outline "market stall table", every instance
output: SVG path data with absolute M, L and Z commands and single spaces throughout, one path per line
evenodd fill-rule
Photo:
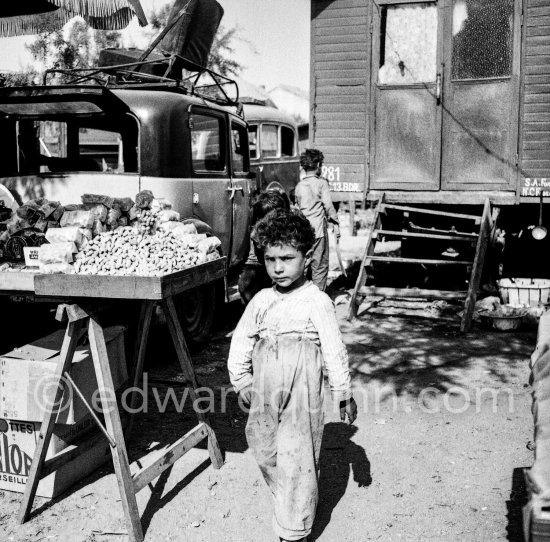
M 141 306 L 138 326 L 136 354 L 133 369 L 133 385 L 136 390 L 142 376 L 148 335 L 155 304 L 159 303 L 165 315 L 183 375 L 190 387 L 190 397 L 195 405 L 198 386 L 184 335 L 177 316 L 173 297 L 181 293 L 224 277 L 225 257 L 160 277 L 59 274 L 46 275 L 20 272 L 0 272 L 0 294 L 34 294 L 37 299 L 57 299 L 65 301 L 58 309 L 56 318 L 68 321 L 55 378 L 58 386 L 53 403 L 45 412 L 35 453 L 20 510 L 19 521 L 23 523 L 28 520 L 39 481 L 93 445 L 93 438 L 86 444 L 71 446 L 46 460 L 46 455 L 57 414 L 56 405 L 60 404 L 63 392 L 63 377 L 67 376 L 77 342 L 86 326 L 88 333 L 101 404 L 104 415 L 105 427 L 89 405 L 90 413 L 109 443 L 122 503 L 128 526 L 130 541 L 141 542 L 144 538 L 135 495 L 202 440 L 207 439 L 209 455 L 214 468 L 221 468 L 223 461 L 216 437 L 205 414 L 197 411 L 199 423 L 181 438 L 155 455 L 135 474 L 131 474 L 119 409 L 112 406 L 115 393 L 106 347 L 103 328 L 98 319 L 107 299 L 140 300 Z M 135 393 L 130 397 L 130 413 L 135 412 Z

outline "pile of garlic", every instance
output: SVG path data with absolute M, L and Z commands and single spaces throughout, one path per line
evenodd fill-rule
M 219 258 L 218 248 L 221 242 L 215 237 L 208 237 L 204 234 L 197 234 L 194 226 L 179 224 L 177 229 L 157 231 L 153 234 L 149 235 L 133 227 L 121 227 L 115 230 L 102 233 L 85 243 L 76 257 L 74 268 L 75 273 L 91 275 L 146 276 L 159 276 L 175 272 Z

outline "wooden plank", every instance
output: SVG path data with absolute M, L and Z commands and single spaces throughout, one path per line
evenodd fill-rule
M 36 275 L 34 281 L 35 295 L 84 298 L 143 299 L 161 300 L 165 295 L 174 295 L 208 282 L 223 277 L 225 272 L 225 257 L 180 271 L 159 277 L 121 276 L 62 274 Z
M 322 129 L 317 130 L 316 135 L 316 140 L 322 140 L 329 139 L 333 138 L 346 137 L 353 141 L 360 140 L 366 140 L 366 134 L 364 130 L 351 129 L 341 128 L 343 127 L 332 130 L 328 130 Z
M 516 195 L 515 191 L 475 191 L 471 190 L 467 191 L 417 191 L 389 190 L 385 192 L 387 202 L 393 202 L 397 203 L 404 202 L 414 204 L 442 204 L 483 205 L 485 198 L 489 197 L 494 205 L 516 205 Z M 381 190 L 370 190 L 366 198 L 370 201 L 376 201 L 382 192 Z
M 11 291 L 34 292 L 34 277 L 39 274 L 38 272 L 20 271 L 2 271 L 0 274 L 0 291 Z
M 319 58 L 318 55 L 329 53 L 367 53 L 367 47 L 360 47 L 357 42 L 342 39 L 336 40 L 332 33 L 329 37 L 334 39 L 332 41 L 324 43 L 316 42 L 315 48 L 316 60 Z M 364 36 L 361 44 L 366 43 Z M 347 35 L 343 33 L 342 37 Z M 360 34 L 356 35 L 360 37 Z
M 367 101 L 365 97 L 360 95 L 354 94 L 350 95 L 346 93 L 342 93 L 336 96 L 323 94 L 317 95 L 316 100 L 316 104 L 318 108 L 328 105 L 350 105 L 363 106 Z
M 89 321 L 89 331 L 90 347 L 96 376 L 98 384 L 98 389 L 107 429 L 116 442 L 116 447 L 111 448 L 111 452 L 122 504 L 128 527 L 128 535 L 131 542 L 143 542 L 143 532 L 129 467 L 128 459 L 118 407 L 114 394 L 114 387 L 106 347 L 103 330 L 96 320 L 92 318 Z
M 540 17 L 536 17 L 538 18 L 531 17 L 527 17 L 526 20 L 526 26 L 529 27 L 533 27 L 546 26 L 550 25 L 550 16 L 544 16 Z
M 345 41 L 345 43 L 366 49 L 368 48 L 368 40 L 362 28 L 352 28 L 346 27 L 341 29 L 337 28 L 332 29 L 330 33 L 324 33 L 320 35 L 316 35 L 314 38 L 313 50 L 316 51 L 318 47 L 331 44 L 339 44 Z
M 61 404 L 61 400 L 64 390 L 62 383 L 62 376 L 70 367 L 83 324 L 82 319 L 68 324 L 64 337 L 58 363 L 54 374 L 51 381 L 53 383 L 57 383 L 57 389 L 55 394 L 53 403 L 45 408 L 45 412 L 40 431 L 37 446 L 34 455 L 22 502 L 19 510 L 18 519 L 20 524 L 24 523 L 28 518 L 34 499 L 40 478 L 57 415 L 58 406 Z
M 427 214 L 431 215 L 444 216 L 452 218 L 456 218 L 468 220 L 474 220 L 477 224 L 481 217 L 474 215 L 463 214 L 457 213 L 450 213 L 450 212 L 427 209 L 418 208 L 407 206 L 385 203 L 383 207 L 389 209 L 399 210 L 404 211 L 413 212 L 421 214 Z
M 550 16 L 550 6 L 544 5 L 538 6 L 534 6 L 530 5 L 528 9 L 528 17 L 534 17 L 538 19 L 538 18 L 546 16 Z
M 346 80 L 333 81 L 332 84 L 328 81 L 321 79 L 322 85 L 319 85 L 317 89 L 317 97 L 328 96 L 334 97 L 345 96 L 354 98 L 365 99 L 365 91 L 366 85 L 364 81 L 357 81 L 354 83 L 350 81 Z
M 535 113 L 530 113 L 526 112 L 525 115 L 525 120 L 527 124 L 535 122 L 549 122 L 550 124 L 550 108 L 549 106 L 549 110 Z
M 316 20 L 312 25 L 311 31 L 315 33 L 326 32 L 335 27 L 341 28 L 345 27 L 358 28 L 364 28 L 366 33 L 368 30 L 368 17 L 365 15 L 354 20 L 344 17 Z
M 480 228 L 479 237 L 469 284 L 468 293 L 465 303 L 461 324 L 461 331 L 466 333 L 470 329 L 474 309 L 483 269 L 484 259 L 488 244 L 491 227 L 491 208 L 488 198 L 485 203 Z
M 349 23 L 347 22 L 355 23 L 354 26 L 360 26 L 364 24 L 368 16 L 368 9 L 366 3 L 364 6 L 335 8 L 323 12 L 323 17 L 317 17 L 313 22 L 313 26 L 323 27 L 327 26 L 327 23 L 332 23 L 332 26 L 337 27 L 344 23 Z
M 138 492 L 158 477 L 161 473 L 172 465 L 186 453 L 204 439 L 208 437 L 208 426 L 204 423 L 200 423 L 173 444 L 165 448 L 154 453 L 151 458 L 146 458 L 141 462 L 145 465 L 137 472 L 133 476 L 134 492 Z
M 466 241 L 471 243 L 477 238 L 477 234 L 467 235 L 455 235 L 435 234 L 421 233 L 406 231 L 382 230 L 375 230 L 375 235 L 381 235 L 394 237 L 413 238 L 433 239 L 442 240 L 462 241 Z
M 176 295 L 200 285 L 211 283 L 223 278 L 225 275 L 225 264 L 226 258 L 224 257 L 182 271 L 161 277 L 162 297 L 172 296 Z
M 388 262 L 395 263 L 408 263 L 428 265 L 472 265 L 473 261 L 451 260 L 429 259 L 408 258 L 385 256 L 370 256 L 366 259 L 366 263 L 368 266 L 368 261 Z
M 365 286 L 360 289 L 360 294 L 364 296 L 372 295 L 393 298 L 420 298 L 429 299 L 452 300 L 464 300 L 466 296 L 467 291 L 451 291 L 433 290 L 414 288 L 393 288 L 383 287 Z
M 370 230 L 367 236 L 364 253 L 359 271 L 349 304 L 348 309 L 348 320 L 351 320 L 357 316 L 358 304 L 358 295 L 359 291 L 366 283 L 367 272 L 366 270 L 368 258 L 374 253 L 376 242 L 375 230 L 380 228 L 381 224 L 380 216 L 385 199 L 385 195 L 383 192 L 379 197 L 376 209 L 374 214 L 373 229 Z
M 315 17 L 319 17 L 325 12 L 334 9 L 334 0 L 317 0 L 312 6 L 312 15 Z M 341 9 L 346 8 L 351 8 L 364 6 L 364 0 L 338 0 L 338 5 Z
M 326 147 L 337 148 L 341 146 L 354 148 L 356 152 L 360 152 L 365 148 L 366 142 L 365 138 L 357 138 L 343 137 L 341 138 L 319 137 L 317 135 L 316 140 L 318 147 L 323 147 L 323 153 Z

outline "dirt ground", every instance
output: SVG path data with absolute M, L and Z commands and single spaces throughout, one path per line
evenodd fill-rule
M 532 464 L 532 452 L 526 447 L 533 436 L 528 361 L 535 344 L 536 331 L 532 329 L 509 333 L 487 331 L 477 326 L 468 335 L 459 334 L 458 307 L 427 304 L 373 308 L 351 323 L 346 320 L 348 283 L 340 276 L 332 284 L 331 296 L 335 299 L 343 336 L 348 348 L 359 415 L 354 427 L 340 423 L 329 401 L 321 458 L 320 501 L 312 539 L 316 541 L 419 540 L 455 541 L 522 540 L 521 507 L 526 499 L 521 470 Z M 234 303 L 224 316 L 224 322 L 206 349 L 193 358 L 200 383 L 215 389 L 216 407 L 213 422 L 226 459 L 221 470 L 213 470 L 204 447 L 195 449 L 137 495 L 146 541 L 270 542 L 276 540 L 271 528 L 270 497 L 244 439 L 245 414 L 238 409 L 234 394 L 225 392 L 229 385 L 226 362 L 231 332 L 242 310 Z M 15 520 L 22 495 L 5 491 L 0 493 L 0 541 L 29 541 L 106 542 L 127 540 L 125 523 L 113 468 L 108 464 L 54 501 L 37 498 L 32 519 L 20 527 Z M 180 379 L 172 351 L 157 348 L 167 339 L 160 333 L 148 355 L 148 413 L 138 415 L 128 454 L 134 463 L 151 451 L 175 440 L 196 423 L 189 405 L 179 414 L 172 403 L 166 414 L 158 414 L 157 397 L 164 398 L 170 386 L 179 398 L 184 388 L 168 382 Z M 362 238 L 342 238 L 345 260 L 353 260 L 361 252 Z

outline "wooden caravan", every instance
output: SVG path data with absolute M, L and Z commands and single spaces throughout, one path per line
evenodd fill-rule
M 487 196 L 496 205 L 514 205 L 520 202 L 536 203 L 540 188 L 550 184 L 550 0 L 312 0 L 311 37 L 312 71 L 310 141 L 325 153 L 325 174 L 330 181 L 335 200 L 348 200 L 350 191 L 359 200 L 376 198 L 383 190 L 388 201 L 440 204 L 448 203 L 481 205 Z

